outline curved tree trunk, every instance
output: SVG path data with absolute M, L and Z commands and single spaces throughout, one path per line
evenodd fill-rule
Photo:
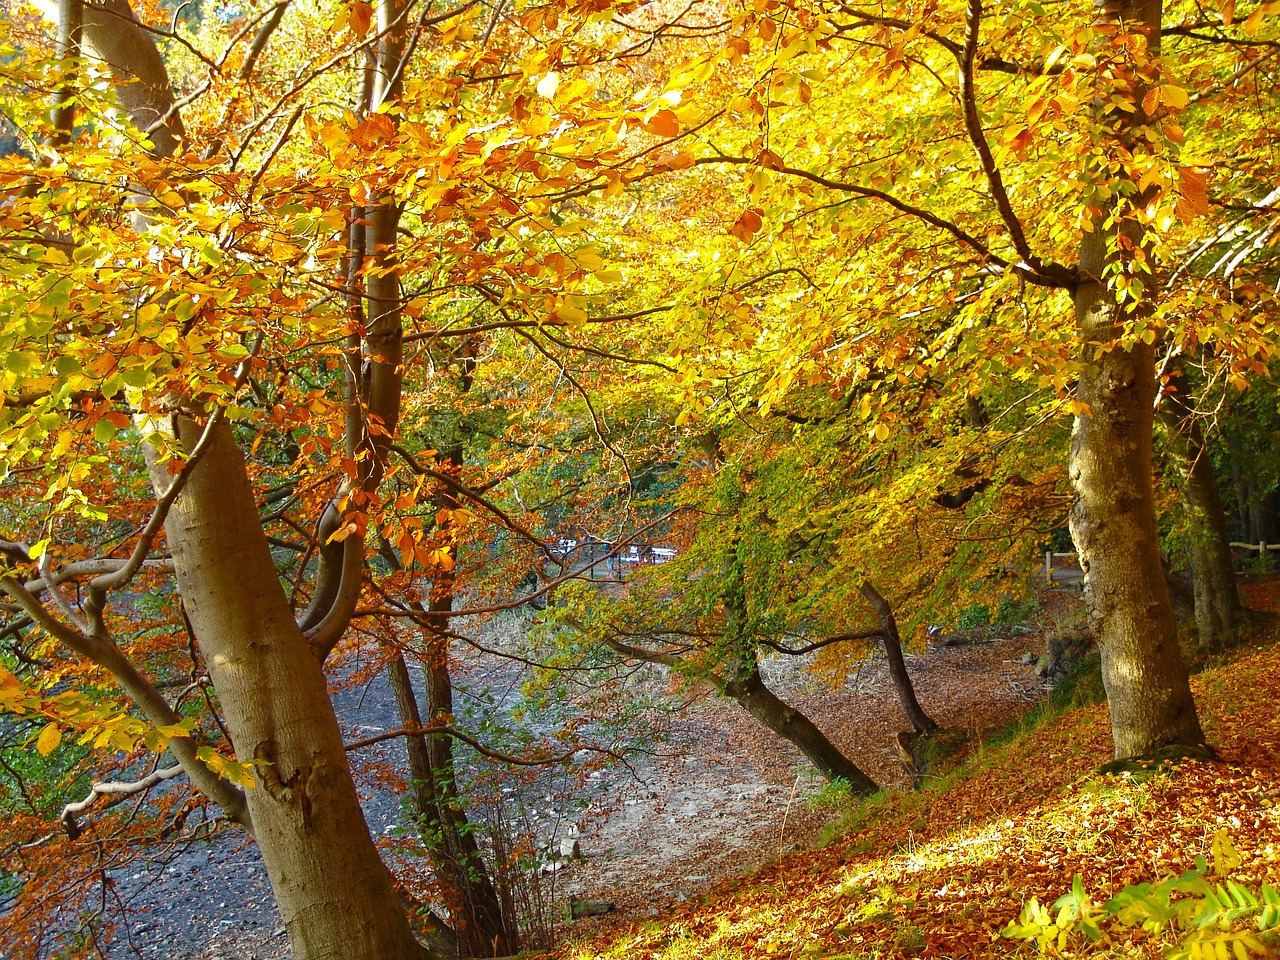
M 220 423 L 164 524 L 183 602 L 222 706 L 238 759 L 259 762 L 253 771 L 259 786 L 246 792 L 255 834 L 296 960 L 419 960 L 423 956 L 363 818 L 321 667 L 293 616 L 262 529 L 242 457 L 227 426 Z M 182 417 L 174 426 L 177 450 L 189 451 L 203 431 L 200 424 Z M 153 486 L 164 491 L 172 477 L 146 446 Z
M 1238 593 L 1225 517 L 1218 485 L 1202 432 L 1185 400 L 1185 382 L 1180 377 L 1175 380 L 1180 394 L 1165 397 L 1161 406 L 1161 416 L 1171 434 L 1170 454 L 1182 479 L 1179 491 L 1187 518 L 1191 551 L 1195 617 L 1200 644 L 1211 644 L 1233 633 L 1243 622 L 1245 612 Z
M 877 791 L 879 786 L 849 759 L 803 714 L 776 696 L 764 683 L 757 669 L 751 669 L 744 678 L 723 684 L 723 692 L 741 705 L 762 724 L 800 749 L 807 759 L 830 781 L 839 779 L 847 782 L 855 795 L 867 795 Z
M 736 550 L 725 563 L 721 596 L 726 616 L 725 643 L 730 655 L 725 667 L 728 679 L 713 676 L 712 681 L 723 693 L 736 701 L 765 726 L 796 746 L 824 777 L 831 781 L 840 780 L 846 781 L 854 794 L 865 795 L 878 791 L 879 786 L 838 749 L 809 718 L 776 696 L 764 683 L 759 671 L 756 640 L 750 636 L 742 564 L 736 554 Z
M 875 609 L 881 625 L 881 636 L 884 644 L 892 681 L 905 715 L 915 734 L 926 733 L 937 729 L 937 724 L 927 715 L 919 704 L 903 656 L 900 637 L 891 606 L 869 581 L 859 586 L 859 592 Z

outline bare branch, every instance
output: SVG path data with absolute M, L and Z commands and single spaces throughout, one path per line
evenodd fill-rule
M 494 503 L 447 473 L 428 467 L 421 463 L 408 451 L 398 444 L 391 444 L 390 449 L 401 456 L 415 473 L 428 476 L 443 484 L 456 494 L 484 508 L 498 518 L 503 526 L 536 547 L 552 563 L 557 561 L 543 540 L 524 527 L 520 525 Z
M 128 782 L 98 782 L 92 786 L 89 793 L 82 801 L 66 804 L 58 817 L 69 838 L 74 840 L 81 834 L 82 830 L 76 818 L 88 810 L 104 797 L 108 798 L 107 806 L 113 805 L 126 797 L 144 792 L 164 781 L 176 778 L 184 773 L 184 767 L 180 764 L 157 770 L 141 780 Z
M 1024 262 L 1039 273 L 1042 266 L 1037 258 L 1032 254 L 1021 223 L 1012 208 L 1003 179 L 986 138 L 978 112 L 974 77 L 976 56 L 982 17 L 982 0 L 967 0 L 964 49 L 957 54 L 961 83 L 961 101 L 966 129 L 988 183 L 994 202 L 1016 250 Z
M 104 668 L 112 675 L 122 692 L 137 705 L 150 722 L 157 725 L 176 725 L 183 720 L 159 691 L 115 645 L 103 637 L 82 634 L 60 621 L 22 584 L 13 578 L 0 576 L 0 589 L 10 594 L 37 625 L 71 650 Z M 252 826 L 243 791 L 215 774 L 196 755 L 196 746 L 191 737 L 174 737 L 168 746 L 198 789 L 221 807 L 230 819 L 240 823 L 252 833 Z
M 189 480 L 195 466 L 208 448 L 216 428 L 225 416 L 225 408 L 219 407 L 209 417 L 200 436 L 176 476 L 159 500 L 126 564 L 113 572 L 96 577 L 89 583 L 91 616 L 100 616 L 103 601 L 106 591 L 119 588 L 129 583 L 141 568 L 175 501 Z
M 45 588 L 54 601 L 55 605 L 61 613 L 73 626 L 80 633 L 105 637 L 105 631 L 98 629 L 100 623 L 95 623 L 93 627 L 76 613 L 62 592 L 58 581 L 52 573 L 51 553 L 46 549 L 39 559 L 39 569 L 45 584 Z
M 486 758 L 513 765 L 529 767 L 555 765 L 563 763 L 572 758 L 575 753 L 585 749 L 620 761 L 624 758 L 613 750 L 593 745 L 584 745 L 575 747 L 560 755 L 537 757 L 518 757 L 496 751 L 484 746 L 472 736 L 447 725 L 430 725 L 419 727 L 402 727 L 346 744 L 345 749 L 349 752 L 384 741 L 408 736 L 447 735 L 470 745 Z
M 798 647 L 790 647 L 765 638 L 760 639 L 763 644 L 778 652 L 789 655 L 800 655 L 837 643 L 863 639 L 882 638 L 885 634 L 880 628 L 859 632 L 845 633 L 832 636 Z
M 974 251 L 990 265 L 1002 270 L 1009 270 L 1033 285 L 1058 289 L 1072 289 L 1076 281 L 1075 273 L 1066 267 L 1056 264 L 1042 264 L 1038 270 L 1031 261 L 1015 264 L 996 254 L 982 241 L 958 225 L 927 210 L 909 203 L 885 191 L 859 184 L 830 179 L 803 169 L 789 166 L 776 159 L 741 157 L 718 153 L 714 156 L 701 158 L 695 161 L 696 165 L 727 164 L 760 166 L 775 172 L 811 182 L 829 189 L 883 202 L 893 208 L 931 226 L 943 230 L 964 246 Z

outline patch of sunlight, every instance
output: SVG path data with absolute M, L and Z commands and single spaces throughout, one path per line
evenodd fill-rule
M 855 897 L 882 885 L 888 878 L 927 872 L 939 872 L 959 865 L 974 866 L 995 860 L 1006 854 L 1008 841 L 1020 834 L 1025 825 L 1010 819 L 1003 820 L 952 832 L 936 840 L 921 844 L 910 841 L 905 851 L 863 865 L 863 869 L 845 876 L 832 891 L 838 896 Z

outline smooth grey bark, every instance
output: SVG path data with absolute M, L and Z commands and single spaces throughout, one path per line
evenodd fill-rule
M 256 762 L 257 788 L 246 792 L 255 834 L 296 960 L 420 960 L 423 955 L 365 823 L 321 667 L 297 622 L 281 585 L 261 524 L 243 459 L 228 426 L 218 425 L 188 484 L 171 509 L 164 528 L 172 550 L 178 585 L 191 625 L 206 661 L 239 760 Z M 194 420 L 177 416 L 174 423 L 155 425 L 164 433 L 173 433 L 176 450 L 188 451 L 203 429 Z M 169 482 L 168 472 L 146 445 L 153 484 L 160 490 Z
M 153 153 L 158 156 L 169 156 L 175 153 L 185 133 L 166 68 L 155 44 L 136 17 L 127 0 L 101 0 L 83 6 L 82 29 L 88 55 L 111 69 L 117 78 L 115 89 L 117 99 L 137 128 L 148 136 L 153 145 Z
M 1125 245 L 1114 244 L 1116 230 L 1105 227 L 1106 210 L 1083 240 L 1074 302 L 1082 365 L 1076 398 L 1087 407 L 1075 419 L 1068 472 L 1076 495 L 1069 523 L 1085 574 L 1085 600 L 1101 653 L 1103 678 L 1111 714 L 1115 758 L 1140 756 L 1170 744 L 1197 745 L 1204 741 L 1177 640 L 1176 626 L 1159 554 L 1152 474 L 1152 446 L 1156 376 L 1154 347 L 1139 341 L 1128 347 L 1120 345 L 1125 317 L 1103 278 L 1104 269 L 1113 258 L 1130 257 L 1141 241 L 1134 228 L 1126 227 Z M 1162 9 L 1159 0 L 1117 0 L 1106 7 L 1118 29 L 1145 31 L 1153 54 L 1157 52 Z M 1114 118 L 1122 138 L 1130 125 L 1146 122 L 1139 105 L 1137 117 L 1126 114 Z M 1121 252 L 1108 253 L 1108 239 Z

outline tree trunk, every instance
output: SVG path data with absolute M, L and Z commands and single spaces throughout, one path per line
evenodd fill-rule
M 460 957 L 507 956 L 518 952 L 518 932 L 504 913 L 458 793 L 450 738 L 444 735 L 407 737 L 414 800 L 420 829 L 426 841 L 436 878 L 442 889 Z M 430 716 L 438 720 L 451 717 L 451 682 L 447 662 L 439 664 L 434 651 L 425 662 Z M 403 657 L 396 657 L 388 667 L 403 723 L 407 726 L 422 726 L 417 697 L 409 680 L 409 672 Z M 440 709 L 441 702 L 450 704 L 450 709 Z
M 879 786 L 838 749 L 830 741 L 806 716 L 776 696 L 764 683 L 757 668 L 752 668 L 744 679 L 729 682 L 723 685 L 724 692 L 741 705 L 762 724 L 800 749 L 805 756 L 829 781 L 842 780 L 848 783 L 854 795 L 868 795 L 879 790 Z
M 460 956 L 510 956 L 519 950 L 518 924 L 503 909 L 457 788 L 452 737 L 441 734 L 407 738 L 407 745 L 418 820 L 448 910 Z M 424 670 L 429 723 L 452 723 L 453 705 L 448 638 L 456 579 L 454 570 L 437 569 L 433 576 L 427 608 L 421 616 L 426 627 L 428 650 L 421 662 Z M 421 713 L 403 656 L 394 659 L 388 669 L 403 724 L 421 727 Z M 441 458 L 442 466 L 453 476 L 460 472 L 463 455 L 462 446 L 455 442 Z M 451 489 L 445 486 L 435 501 L 441 511 L 457 510 L 461 504 Z M 451 527 L 450 514 L 442 512 L 436 532 L 448 540 Z
M 916 734 L 927 733 L 936 729 L 937 725 L 923 710 L 919 704 L 903 657 L 900 636 L 892 609 L 887 601 L 870 582 L 864 582 L 859 588 L 860 593 L 875 609 L 881 625 L 881 635 L 884 644 L 892 682 L 907 719 Z
M 1117 759 L 1141 755 L 1165 745 L 1204 743 L 1179 649 L 1174 618 L 1158 550 L 1151 472 L 1151 406 L 1154 399 L 1154 355 L 1151 348 L 1140 344 L 1128 351 L 1117 347 L 1105 351 L 1082 373 L 1077 395 L 1091 409 L 1077 417 L 1072 439 L 1070 472 L 1077 499 L 1071 513 L 1071 529 L 1085 574 L 1085 600 L 1102 656 L 1103 678 L 1111 711 L 1114 748 Z M 1084 332 L 1089 311 L 1084 309 L 1082 340 L 1109 339 Z
M 226 422 L 203 426 L 181 412 L 145 425 L 165 437 L 175 453 L 188 455 L 206 432 L 206 447 L 167 515 L 165 525 L 179 590 L 193 633 L 204 654 L 239 761 L 255 761 L 256 787 L 245 792 L 255 834 L 296 960 L 418 960 L 425 955 L 414 936 L 364 821 L 323 673 L 283 591 L 258 514 L 245 463 Z M 184 132 L 167 73 L 154 42 L 137 21 L 126 0 L 109 0 L 85 10 L 83 32 L 89 54 L 108 64 L 117 77 L 117 96 L 135 124 L 148 133 L 157 157 L 175 153 Z M 160 496 L 174 481 L 152 445 L 143 443 L 152 485 Z
M 1138 340 L 1128 349 L 1120 344 L 1126 316 L 1103 278 L 1108 268 L 1121 267 L 1126 276 L 1141 247 L 1141 232 L 1132 209 L 1143 204 L 1142 196 L 1125 201 L 1118 189 L 1112 192 L 1114 208 L 1100 212 L 1082 244 L 1075 307 L 1082 366 L 1076 397 L 1085 406 L 1074 422 L 1069 470 L 1076 497 L 1069 522 L 1085 575 L 1085 599 L 1101 652 L 1103 677 L 1111 714 L 1114 749 L 1118 759 L 1142 755 L 1169 744 L 1201 745 L 1204 741 L 1177 641 L 1176 628 L 1158 547 L 1152 472 L 1152 445 L 1156 378 L 1154 347 Z M 1152 58 L 1158 54 L 1161 0 L 1120 0 L 1107 6 L 1114 29 L 1122 38 L 1144 32 Z M 1111 107 L 1119 155 L 1134 127 L 1148 122 L 1141 108 L 1142 88 L 1131 90 L 1136 114 Z M 1120 227 L 1106 227 L 1107 215 L 1114 214 Z M 1127 319 L 1141 319 L 1142 304 Z
M 259 762 L 253 771 L 259 786 L 246 792 L 257 840 L 296 960 L 418 960 L 423 956 L 365 824 L 320 665 L 295 621 L 262 530 L 242 457 L 226 424 L 220 424 L 165 521 L 165 529 L 173 554 L 178 585 L 191 625 L 204 654 L 239 760 Z M 177 450 L 189 451 L 203 431 L 192 419 L 176 418 Z M 154 487 L 163 492 L 172 479 L 149 445 L 145 448 Z
M 757 641 L 750 632 L 742 563 L 735 543 L 724 564 L 721 597 L 725 611 L 725 645 L 727 656 L 724 666 L 728 679 L 711 677 L 721 692 L 735 700 L 765 726 L 796 746 L 828 781 L 845 780 L 854 794 L 864 795 L 876 792 L 880 788 L 832 743 L 806 716 L 777 697 L 764 683 L 759 672 Z
M 1187 519 L 1191 554 L 1195 618 L 1201 645 L 1211 644 L 1233 633 L 1242 624 L 1244 612 L 1237 589 L 1225 516 L 1218 485 L 1202 432 L 1186 401 L 1185 381 L 1180 376 L 1174 380 L 1179 392 L 1164 399 L 1160 414 L 1171 434 L 1170 454 L 1182 479 L 1180 493 Z

